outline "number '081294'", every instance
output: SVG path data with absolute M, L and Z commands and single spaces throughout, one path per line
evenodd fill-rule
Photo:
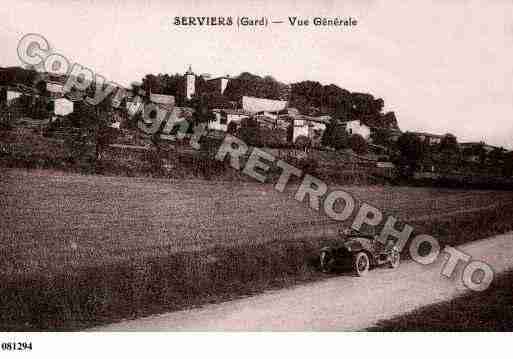
M 4 351 L 31 351 L 32 349 L 32 343 L 30 342 L 2 342 L 1 345 L 1 350 Z

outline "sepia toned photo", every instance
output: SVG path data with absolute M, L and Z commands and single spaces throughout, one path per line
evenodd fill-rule
M 509 1 L 284 1 L 135 1 L 3 0 L 0 27 L 0 308 L 1 352 L 37 351 L 38 346 L 18 332 L 510 332 L 513 326 L 513 3 Z

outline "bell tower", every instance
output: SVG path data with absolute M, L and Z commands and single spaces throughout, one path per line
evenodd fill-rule
M 186 73 L 185 72 L 186 82 L 186 95 L 187 101 L 191 99 L 195 92 L 195 75 L 192 71 L 191 65 L 189 65 L 189 67 Z

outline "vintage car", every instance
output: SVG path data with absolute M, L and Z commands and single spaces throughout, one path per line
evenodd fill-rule
M 340 232 L 340 240 L 334 245 L 323 247 L 320 252 L 320 269 L 325 272 L 330 272 L 336 269 L 340 269 L 351 268 L 353 272 L 359 276 L 365 275 L 371 267 L 386 264 L 391 268 L 398 268 L 400 261 L 400 252 L 392 240 L 384 244 L 377 240 L 378 236 L 367 234 L 351 229 L 346 229 Z

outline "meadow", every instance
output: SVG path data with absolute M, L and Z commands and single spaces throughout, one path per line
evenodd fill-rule
M 322 213 L 309 209 L 307 204 L 294 201 L 296 183 L 280 194 L 271 184 L 241 182 L 136 178 L 83 175 L 44 170 L 2 169 L 0 177 L 0 206 L 2 213 L 0 244 L 0 271 L 3 281 L 0 296 L 0 322 L 3 330 L 70 330 L 122 319 L 220 301 L 301 282 L 326 278 L 317 269 L 318 248 L 334 239 L 326 235 L 327 229 L 340 227 Z M 513 192 L 481 190 L 465 190 L 386 186 L 331 186 L 343 190 L 413 225 L 416 231 L 435 235 L 442 244 L 458 244 L 513 229 Z

